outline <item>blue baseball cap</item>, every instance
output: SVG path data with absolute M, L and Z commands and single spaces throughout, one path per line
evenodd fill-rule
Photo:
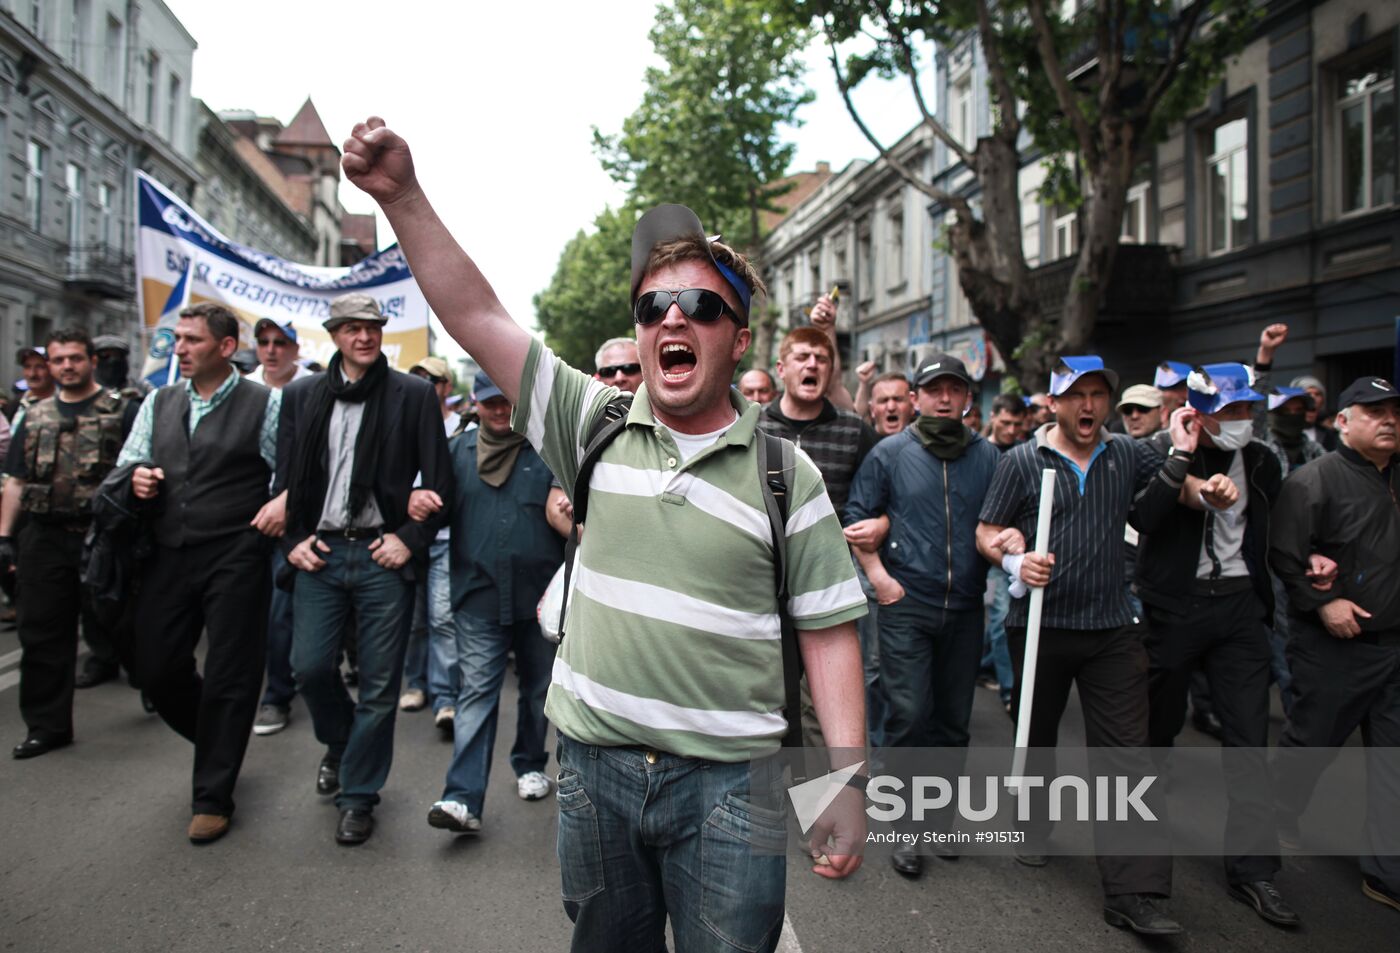
M 1237 363 L 1222 363 L 1198 366 L 1188 376 L 1188 401 L 1193 408 L 1202 413 L 1215 413 L 1231 403 L 1246 401 L 1256 402 L 1267 400 L 1264 395 L 1252 389 L 1252 372 L 1245 365 Z
M 1057 397 L 1061 395 L 1080 378 L 1089 374 L 1103 374 L 1111 391 L 1118 391 L 1119 379 L 1117 373 L 1106 367 L 1098 355 L 1062 356 L 1050 377 L 1049 395 Z
M 1314 401 L 1303 387 L 1274 387 L 1268 395 L 1268 407 L 1270 411 L 1276 410 L 1293 398 L 1301 396 L 1310 410 Z
M 1192 369 L 1190 365 L 1180 362 L 1167 360 L 1163 362 L 1156 368 L 1153 385 L 1160 389 L 1168 389 L 1185 384 Z
M 282 324 L 269 317 L 263 317 L 258 320 L 254 327 L 254 335 L 255 339 L 265 328 L 274 328 L 282 333 L 292 343 L 298 343 L 298 336 L 294 326 L 290 321 Z
M 499 387 L 495 385 L 484 371 L 480 371 L 475 375 L 472 395 L 474 400 L 479 403 L 495 397 L 505 396 Z

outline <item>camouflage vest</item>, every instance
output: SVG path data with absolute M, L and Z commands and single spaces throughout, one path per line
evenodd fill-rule
M 55 396 L 34 404 L 26 414 L 24 456 L 28 475 L 22 493 L 22 508 L 27 512 L 57 518 L 79 518 L 90 516 L 92 500 L 99 485 L 116 463 L 123 443 L 122 425 L 128 400 L 117 392 L 105 391 L 97 397 L 87 413 L 73 418 L 65 417 L 58 411 Z

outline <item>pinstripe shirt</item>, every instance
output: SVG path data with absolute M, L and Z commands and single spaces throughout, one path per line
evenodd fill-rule
M 1053 423 L 1039 427 L 1032 440 L 1017 446 L 1002 455 L 979 517 L 983 523 L 1018 528 L 1026 538 L 1028 550 L 1034 548 L 1042 468 L 1056 471 L 1049 550 L 1057 559 L 1044 598 L 1042 622 L 1046 627 L 1082 630 L 1113 629 L 1127 624 L 1135 618 L 1127 598 L 1127 557 L 1123 532 L 1135 499 L 1149 493 L 1174 499 L 1180 489 L 1158 476 L 1164 459 L 1149 443 L 1106 431 L 1085 471 L 1054 449 L 1046 439 Z M 1027 625 L 1028 597 L 1012 600 L 1006 625 L 1016 627 Z

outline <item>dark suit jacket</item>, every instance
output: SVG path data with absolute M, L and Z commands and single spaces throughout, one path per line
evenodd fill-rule
M 423 556 L 437 533 L 447 522 L 455 485 L 443 422 L 434 388 L 426 380 L 391 369 L 385 380 L 383 433 L 387 444 L 381 449 L 373 493 L 385 522 L 385 532 L 393 532 L 419 557 Z M 273 494 L 286 490 L 293 467 L 294 447 L 308 440 L 308 398 L 315 387 L 323 386 L 320 374 L 290 382 L 283 391 L 278 441 L 278 465 Z M 407 501 L 420 471 L 422 475 L 421 488 L 435 490 L 444 501 L 444 508 L 425 522 L 415 522 L 407 516 Z M 320 512 L 310 513 L 290 513 L 282 548 L 287 552 L 315 531 Z

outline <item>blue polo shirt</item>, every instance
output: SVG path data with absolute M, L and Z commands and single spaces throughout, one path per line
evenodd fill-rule
M 510 476 L 499 489 L 482 482 L 477 471 L 477 428 L 454 437 L 449 444 L 456 484 L 451 510 L 451 597 L 453 610 L 505 625 L 535 619 L 538 602 L 563 559 L 563 539 L 547 524 L 545 508 L 553 475 L 530 445 L 522 445 Z

